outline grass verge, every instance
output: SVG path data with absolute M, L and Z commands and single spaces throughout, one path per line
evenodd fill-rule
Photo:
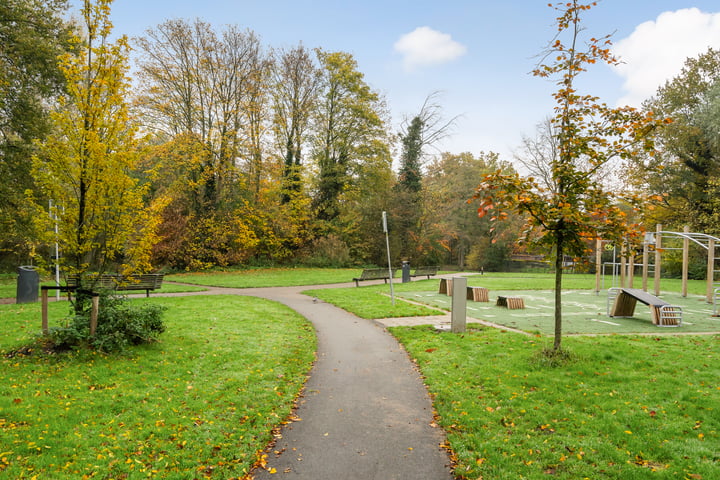
M 261 299 L 231 296 L 156 298 L 137 300 L 162 303 L 168 307 L 165 317 L 167 330 L 157 343 L 136 348 L 125 354 L 109 356 L 89 352 L 55 356 L 36 354 L 28 356 L 7 355 L 39 328 L 39 305 L 0 305 L 5 334 L 0 340 L 0 434 L 0 476 L 11 478 L 148 478 L 243 478 L 271 439 L 271 429 L 289 415 L 314 358 L 315 336 L 308 322 L 283 305 Z M 67 312 L 67 302 L 51 303 L 50 317 L 57 320 Z
M 563 345 L 573 354 L 570 360 L 550 368 L 540 355 L 545 340 L 489 328 L 474 328 L 462 335 L 435 332 L 431 327 L 397 327 L 390 329 L 418 364 L 425 378 L 442 426 L 458 462 L 456 473 L 460 478 L 591 479 L 715 479 L 720 471 L 720 416 L 717 410 L 720 401 L 719 336 L 635 337 L 622 336 L 566 338 Z
M 167 275 L 165 280 L 202 285 L 235 288 L 270 287 L 279 286 L 319 285 L 351 282 L 353 278 L 360 274 L 361 269 L 334 269 L 312 268 L 263 268 L 261 269 L 254 269 L 227 271 L 215 271 L 204 273 L 188 273 Z
M 315 289 L 303 291 L 304 294 L 314 296 L 363 318 L 370 319 L 404 317 L 438 315 L 445 313 L 441 309 L 436 309 L 410 302 L 398 296 L 395 297 L 395 304 L 393 304 L 388 285 L 373 285 L 375 286 L 323 289 Z M 417 281 L 413 285 L 417 288 Z

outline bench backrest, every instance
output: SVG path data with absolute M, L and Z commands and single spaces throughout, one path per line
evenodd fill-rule
M 374 279 L 387 278 L 389 277 L 389 273 L 388 269 L 380 268 L 374 269 L 363 269 L 360 279 Z M 393 274 L 394 276 L 394 271 Z
M 160 274 L 117 275 L 115 274 L 105 274 L 98 276 L 91 276 L 87 278 L 95 284 L 95 288 L 112 290 L 117 289 L 123 289 L 123 287 L 127 289 L 157 289 L 161 287 L 164 275 Z M 67 276 L 66 281 L 67 287 L 79 287 L 79 277 L 75 276 Z
M 423 266 L 416 268 L 416 269 L 414 273 L 416 275 L 420 275 L 437 274 L 438 268 L 437 266 Z

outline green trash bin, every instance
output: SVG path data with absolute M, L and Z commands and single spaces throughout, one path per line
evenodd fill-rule
M 16 298 L 16 303 L 30 303 L 38 301 L 39 281 L 39 273 L 36 271 L 34 266 L 20 266 L 18 270 Z

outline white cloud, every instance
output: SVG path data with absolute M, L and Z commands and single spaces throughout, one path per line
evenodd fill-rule
M 639 106 L 641 102 L 655 94 L 658 88 L 680 73 L 686 59 L 706 52 L 709 47 L 720 48 L 720 13 L 705 13 L 696 8 L 689 8 L 660 14 L 655 21 L 650 21 L 640 24 L 630 36 L 617 42 L 612 50 L 624 63 L 616 67 L 617 73 L 624 78 L 625 94 L 617 104 Z
M 398 41 L 394 44 L 395 51 L 403 55 L 403 64 L 406 70 L 410 71 L 416 68 L 437 65 L 449 62 L 465 54 L 467 50 L 465 46 L 452 39 L 451 35 L 440 32 L 426 26 L 422 26 L 409 33 L 402 35 Z

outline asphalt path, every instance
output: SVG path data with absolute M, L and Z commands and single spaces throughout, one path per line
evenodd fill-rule
M 286 478 L 299 479 L 392 480 L 396 479 L 429 480 L 452 479 L 450 457 L 442 446 L 445 442 L 444 431 L 435 425 L 432 404 L 421 377 L 412 361 L 394 338 L 377 322 L 360 318 L 334 306 L 300 293 L 312 286 L 240 289 L 216 288 L 193 294 L 237 294 L 261 297 L 285 304 L 313 323 L 318 339 L 317 358 L 295 412 L 296 420 L 283 427 L 275 443 L 268 452 L 267 466 L 254 472 L 255 479 L 271 479 Z

